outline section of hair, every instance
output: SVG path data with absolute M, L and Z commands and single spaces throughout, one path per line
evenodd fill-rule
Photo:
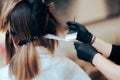
M 27 45 L 23 45 L 20 49 L 12 59 L 10 63 L 10 69 L 9 67 L 10 72 L 10 76 L 14 75 L 16 79 L 17 80 L 30 80 L 37 76 L 40 72 L 40 67 L 39 56 L 34 47 L 32 43 L 28 43 Z

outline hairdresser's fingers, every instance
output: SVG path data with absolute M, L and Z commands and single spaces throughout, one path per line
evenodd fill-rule
M 77 22 L 72 21 L 68 21 L 67 24 L 68 25 L 72 25 L 77 28 L 84 27 L 83 25 Z
M 68 20 L 67 25 L 68 25 L 70 30 L 75 30 L 73 31 L 81 32 L 86 31 L 86 30 L 84 26 L 84 25 L 81 24 L 77 22 L 69 21 Z
M 76 25 L 76 22 L 72 21 L 68 21 L 67 24 L 70 25 Z
M 76 42 L 74 44 L 76 50 L 80 48 L 83 44 L 84 43 Z
M 79 42 L 75 42 L 74 44 L 77 54 L 78 58 L 92 63 L 92 61 L 95 55 L 98 53 L 96 49 L 94 48 L 89 44 L 81 43 Z
M 68 21 L 67 23 L 69 32 L 67 33 L 73 33 L 77 32 L 78 29 L 75 27 L 77 26 L 75 26 L 71 24 L 70 25 Z

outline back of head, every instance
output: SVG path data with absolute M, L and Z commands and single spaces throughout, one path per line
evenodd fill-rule
M 11 9 L 9 8 L 7 12 L 8 16 L 6 14 L 6 17 L 3 17 L 2 25 L 0 28 L 0 30 L 7 31 L 6 34 L 6 44 L 7 56 L 7 60 L 8 64 L 10 61 L 10 72 L 11 76 L 14 75 L 17 80 L 22 80 L 29 79 L 29 80 L 33 78 L 39 74 L 40 73 L 39 58 L 34 46 L 32 42 L 36 40 L 39 41 L 39 45 L 43 46 L 47 48 L 52 52 L 54 51 L 55 41 L 53 40 L 45 39 L 43 36 L 47 34 L 52 34 L 56 35 L 56 28 L 59 24 L 59 23 L 49 10 L 49 6 L 43 3 L 42 0 L 24 0 L 19 2 Z M 19 46 L 20 47 L 18 51 L 16 53 L 15 49 L 15 45 Z M 7 26 L 5 25 L 8 24 Z M 5 18 L 7 19 L 4 19 Z
M 35 3 L 34 4 L 32 1 L 31 4 L 26 0 L 25 1 L 23 0 L 23 2 L 18 3 L 14 9 L 12 11 L 9 16 L 9 17 L 11 28 L 10 27 L 11 32 L 15 33 L 13 34 L 20 37 L 18 37 L 19 39 L 17 40 L 21 40 L 25 38 L 28 38 L 36 36 L 40 37 L 45 35 L 46 34 L 50 33 L 51 34 L 56 34 L 56 26 L 59 24 L 53 15 L 50 13 L 49 8 L 49 7 L 38 0 L 34 0 L 35 1 L 39 1 Z M 41 6 L 37 6 L 38 4 L 35 4 L 39 2 L 40 3 L 42 4 L 39 4 Z M 29 0 L 31 1 L 33 0 L 31 0 Z

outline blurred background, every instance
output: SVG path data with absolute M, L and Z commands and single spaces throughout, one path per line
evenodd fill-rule
M 120 26 L 120 0 L 46 0 L 47 2 L 48 3 L 53 1 L 55 4 L 57 14 L 59 15 L 63 22 L 72 21 L 75 19 L 75 21 L 85 25 L 91 33 L 92 33 L 98 37 L 108 42 L 119 45 L 120 43 L 120 30 L 119 32 Z M 0 33 L 0 62 L 0 66 L 3 66 L 5 64 L 4 59 L 5 61 L 4 55 L 5 57 L 4 35 L 3 33 Z M 95 75 L 92 75 L 92 77 L 97 75 L 97 78 L 92 80 L 107 80 L 105 79 L 98 79 L 99 76 L 95 73 Z M 3 0 L 0 0 L 0 12 L 1 10 L 2 5 L 1 2 Z M 89 71 L 88 73 L 90 73 Z
M 75 16 L 75 21 L 85 25 L 93 34 L 111 43 L 118 44 L 120 44 L 120 38 L 119 34 L 120 34 L 119 30 L 120 26 L 120 0 L 62 0 L 58 1 L 60 0 L 55 0 L 56 8 L 57 13 L 60 15 L 64 22 L 71 20 L 72 21 L 73 21 Z

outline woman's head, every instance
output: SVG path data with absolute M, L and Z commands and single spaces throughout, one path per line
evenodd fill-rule
M 55 43 L 55 41 L 53 40 L 45 39 L 43 36 L 47 34 L 52 34 L 56 35 L 56 29 L 59 24 L 60 26 L 60 24 L 50 11 L 49 8 L 50 4 L 49 6 L 43 3 L 42 0 L 23 0 L 15 4 L 14 1 L 10 4 L 12 5 L 13 2 L 14 6 L 11 7 L 13 8 L 8 8 L 4 17 L 2 18 L 1 19 L 1 25 L 0 30 L 7 31 L 6 34 L 6 44 L 7 56 L 7 60 L 8 64 L 10 61 L 10 74 L 11 74 L 15 75 L 16 79 L 30 79 L 34 78 L 37 74 L 39 74 L 40 69 L 39 68 L 39 60 L 38 55 L 32 42 L 36 40 L 39 41 L 39 45 L 43 46 L 47 48 L 52 52 L 54 51 Z M 15 49 L 15 45 L 20 46 L 19 50 L 16 53 Z M 10 7 L 9 5 L 8 7 Z M 3 22 L 2 20 L 3 18 Z M 21 70 L 22 69 L 24 70 Z
M 50 11 L 49 9 L 50 5 L 46 5 L 46 4 L 41 1 L 43 0 L 22 0 L 24 1 L 16 2 L 18 4 L 14 4 L 16 3 L 12 1 L 10 5 L 3 9 L 6 13 L 5 15 L 1 16 L 1 25 L 0 30 L 3 31 L 7 30 L 7 36 L 9 40 L 6 40 L 6 44 L 6 48 L 10 48 L 8 47 L 7 47 L 9 44 L 13 44 L 13 42 L 17 45 L 19 44 L 20 46 L 27 43 L 31 41 L 31 42 L 35 39 L 39 39 L 40 42 L 42 46 L 46 47 L 50 50 L 53 51 L 54 49 L 54 40 L 49 40 L 42 37 L 43 36 L 47 34 L 52 34 L 56 35 L 56 30 L 57 26 L 60 26 L 60 24 L 57 19 L 53 15 Z M 14 51 L 14 49 L 7 49 L 7 51 L 8 53 Z M 12 8 L 8 8 L 10 7 L 11 4 L 12 6 Z M 4 9 L 7 9 L 6 12 Z M 5 12 L 1 12 L 3 13 Z M 11 50 L 13 51 L 10 51 Z
M 35 6 L 38 5 L 37 4 L 33 6 L 31 6 L 31 4 L 25 0 L 25 1 L 23 0 L 23 2 L 19 2 L 11 12 L 8 18 L 10 22 L 10 33 L 19 41 L 24 40 L 22 39 L 26 39 L 37 36 L 40 37 L 44 36 L 46 34 L 51 33 L 49 34 L 54 34 L 55 36 L 56 32 L 56 28 L 59 24 L 56 19 L 51 13 L 49 10 L 49 7 L 41 2 L 41 4 L 38 4 L 41 6 Z M 37 9 L 39 7 L 41 8 Z M 33 2 L 32 5 L 34 4 Z M 34 7 L 38 7 L 36 8 Z

